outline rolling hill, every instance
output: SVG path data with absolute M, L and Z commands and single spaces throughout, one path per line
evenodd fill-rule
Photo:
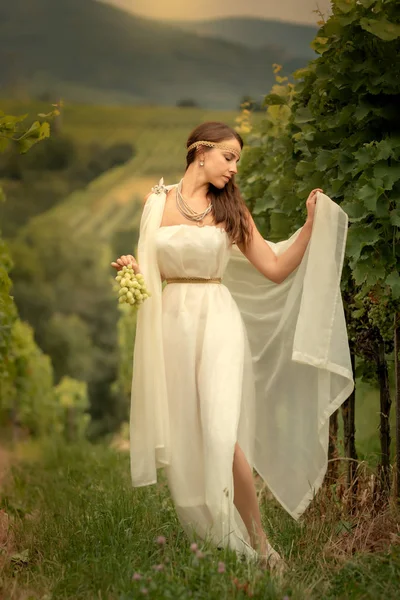
M 55 217 L 72 226 L 79 235 L 96 232 L 97 238 L 107 244 L 116 238 L 124 237 L 126 231 L 130 237 L 139 224 L 144 197 L 163 176 L 166 184 L 176 183 L 184 172 L 186 151 L 185 144 L 189 131 L 204 120 L 221 120 L 234 127 L 237 112 L 231 111 L 209 111 L 198 109 L 180 109 L 176 107 L 80 107 L 67 105 L 63 110 L 63 134 L 86 144 L 103 141 L 133 143 L 137 151 L 133 159 L 121 166 L 106 172 L 84 187 L 78 189 L 47 211 L 34 218 L 40 221 Z M 4 107 L 7 112 L 18 114 L 29 112 L 33 114 L 46 110 L 42 104 L 18 105 L 7 103 Z M 14 182 L 13 186 L 6 187 L 9 193 L 7 202 L 0 205 L 0 223 L 5 212 L 5 206 L 13 201 L 13 189 L 19 182 Z M 32 200 L 28 193 L 21 196 L 28 207 Z M 262 117 L 258 112 L 254 117 L 255 122 Z
M 296 24 L 287 22 L 245 17 L 232 17 L 201 21 L 177 21 L 173 23 L 175 27 L 178 27 L 185 31 L 190 31 L 204 37 L 214 38 L 233 43 L 239 43 L 251 48 L 266 49 L 274 48 L 279 51 L 285 60 L 292 60 L 297 57 L 311 59 L 317 56 L 310 46 L 318 31 L 317 27 Z
M 277 62 L 285 65 L 288 72 L 305 65 L 309 54 L 306 43 L 303 52 L 294 55 L 285 48 L 273 44 L 262 49 L 245 45 L 243 40 L 232 40 L 210 37 L 208 31 L 187 31 L 184 27 L 150 20 L 129 14 L 109 5 L 91 0 L 31 0 L 15 0 L 0 5 L 0 49 L 3 67 L 0 73 L 0 91 L 3 96 L 16 89 L 38 96 L 47 92 L 51 97 L 61 96 L 70 101 L 96 103 L 129 103 L 174 105 L 181 99 L 191 98 L 205 108 L 235 108 L 243 94 L 249 94 L 258 100 L 269 91 L 273 82 L 272 64 Z

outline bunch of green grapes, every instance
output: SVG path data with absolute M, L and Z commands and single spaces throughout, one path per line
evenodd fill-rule
M 384 341 L 389 343 L 393 338 L 394 332 L 393 307 L 390 301 L 385 302 L 381 302 L 371 303 L 368 313 L 369 322 L 373 326 L 377 327 Z
M 119 299 L 118 300 L 120 304 L 126 303 L 131 305 L 135 308 L 138 308 L 145 300 L 151 296 L 150 292 L 146 288 L 143 275 L 139 273 L 135 274 L 133 267 L 129 265 L 130 266 L 123 266 L 115 278 L 117 285 Z

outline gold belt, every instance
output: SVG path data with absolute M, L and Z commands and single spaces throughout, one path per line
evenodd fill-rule
M 217 283 L 221 283 L 221 278 L 210 278 L 188 277 L 183 277 L 181 278 L 169 278 L 165 279 L 166 283 Z

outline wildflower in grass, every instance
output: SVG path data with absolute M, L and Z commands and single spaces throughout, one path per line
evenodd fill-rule
M 244 586 L 237 577 L 233 577 L 235 578 L 231 578 L 233 583 L 238 590 L 241 590 Z
M 249 581 L 241 582 L 240 581 L 237 577 L 231 577 L 231 579 L 237 590 L 243 590 L 247 596 L 247 597 L 251 597 L 250 598 L 254 596 L 253 592 L 251 590 L 250 583 Z
M 135 572 L 132 577 L 133 580 L 140 580 L 142 579 L 142 575 L 139 573 Z
M 162 564 L 153 565 L 153 567 L 152 568 L 157 571 L 160 571 L 164 569 L 164 565 L 161 563 Z
M 225 563 L 221 561 L 219 562 L 218 563 L 218 573 L 224 573 L 226 569 L 225 568 Z
M 197 550 L 196 555 L 196 557 L 202 559 L 200 558 L 204 558 L 205 554 L 200 550 Z
M 144 587 L 143 586 L 140 590 L 142 594 L 147 595 L 148 593 L 148 589 Z
M 192 543 L 190 547 L 191 551 L 194 552 L 198 549 L 198 545 L 196 543 Z
M 165 536 L 159 535 L 161 536 L 158 536 L 156 540 L 159 545 L 165 545 L 166 541 L 166 540 Z

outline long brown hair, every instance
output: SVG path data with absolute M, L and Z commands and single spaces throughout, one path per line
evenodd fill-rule
M 234 180 L 233 176 L 223 189 L 218 189 L 210 183 L 208 195 L 212 201 L 215 224 L 225 222 L 225 229 L 232 242 L 242 244 L 246 247 L 251 240 L 252 234 L 249 217 L 250 213 Z M 234 138 L 238 141 L 242 149 L 243 141 L 240 135 L 231 127 L 221 122 L 208 121 L 198 126 L 191 132 L 187 141 L 187 148 L 196 141 L 224 142 Z M 194 162 L 196 154 L 196 147 L 187 154 L 186 160 L 187 162 L 186 171 L 190 164 Z M 205 153 L 212 148 L 203 147 Z

